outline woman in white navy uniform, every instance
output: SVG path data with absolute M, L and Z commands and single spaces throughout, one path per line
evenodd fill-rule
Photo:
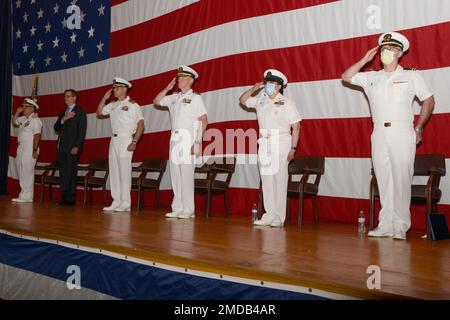
M 121 78 L 117 77 L 113 81 L 113 88 L 107 91 L 98 106 L 97 111 L 97 116 L 104 116 L 109 115 L 111 121 L 112 135 L 109 150 L 109 171 L 111 194 L 113 201 L 109 207 L 102 208 L 105 211 L 128 212 L 131 208 L 132 158 L 133 154 L 141 137 L 145 129 L 143 114 L 140 106 L 128 96 L 128 92 L 132 85 L 131 83 Z M 113 92 L 116 100 L 106 105 L 106 101 L 110 98 Z
M 363 88 L 369 99 L 374 127 L 371 139 L 372 145 L 372 160 L 380 194 L 381 208 L 378 227 L 369 233 L 369 237 L 392 237 L 399 240 L 404 240 L 411 224 L 410 213 L 411 189 L 413 175 L 416 146 L 422 139 L 422 132 L 424 127 L 431 115 L 435 104 L 433 94 L 418 71 L 404 69 L 399 64 L 399 60 L 409 48 L 409 42 L 407 38 L 397 32 L 389 32 L 380 36 L 378 46 L 368 51 L 363 58 L 343 73 L 342 77 L 344 81 Z M 360 72 L 363 66 L 372 61 L 378 52 L 381 47 L 381 60 L 384 68 L 380 71 Z M 420 116 L 415 126 L 412 104 L 416 95 L 422 103 Z
M 252 96 L 260 89 L 263 83 L 258 83 L 241 95 L 240 102 L 250 108 L 256 109 L 260 133 L 258 155 L 258 164 L 262 182 L 262 189 L 264 197 L 264 205 L 266 212 L 260 220 L 254 222 L 255 225 L 277 227 L 282 227 L 286 217 L 286 206 L 288 175 L 288 165 L 294 158 L 298 144 L 301 118 L 293 101 L 282 94 L 288 82 L 287 77 L 280 71 L 273 69 L 264 71 L 264 90 L 256 96 Z
M 195 158 L 199 155 L 204 132 L 207 126 L 207 113 L 201 96 L 192 90 L 194 83 L 198 78 L 198 73 L 192 68 L 183 65 L 178 68 L 177 77 L 172 79 L 168 86 L 164 89 L 155 97 L 154 102 L 155 106 L 166 107 L 170 115 L 172 131 L 171 132 L 170 145 L 169 166 L 174 197 L 172 203 L 172 212 L 166 214 L 166 218 L 175 218 L 186 219 L 195 217 L 194 192 L 194 182 Z M 178 82 L 179 93 L 168 95 L 166 94 L 174 88 L 176 82 Z
M 13 117 L 12 122 L 13 127 L 17 129 L 18 134 L 17 135 L 18 143 L 16 159 L 16 163 L 21 191 L 18 198 L 11 199 L 13 202 L 20 203 L 33 202 L 34 186 L 34 170 L 39 153 L 39 144 L 41 136 L 42 127 L 42 123 L 36 112 L 39 108 L 38 104 L 34 100 L 26 98 L 21 107 L 19 107 Z

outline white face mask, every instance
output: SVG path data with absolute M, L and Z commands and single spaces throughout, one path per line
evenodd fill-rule
M 382 63 L 386 65 L 390 65 L 395 59 L 395 52 L 392 51 L 387 49 L 384 49 L 381 54 L 381 59 Z

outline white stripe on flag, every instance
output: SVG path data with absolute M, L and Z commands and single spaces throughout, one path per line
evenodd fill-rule
M 150 0 L 152 1 L 144 0 L 130 0 L 112 7 L 111 18 L 111 32 L 113 32 L 130 27 L 161 16 L 199 1 L 200 0 Z

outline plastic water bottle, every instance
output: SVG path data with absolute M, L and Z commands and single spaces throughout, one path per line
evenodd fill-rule
M 252 212 L 252 220 L 254 223 L 257 219 L 258 215 L 258 209 L 256 204 L 253 204 L 251 214 Z
M 365 215 L 363 211 L 360 211 L 360 213 L 358 217 L 358 233 L 362 234 L 365 233 Z

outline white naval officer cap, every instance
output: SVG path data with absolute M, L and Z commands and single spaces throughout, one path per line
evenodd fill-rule
M 193 78 L 194 79 L 198 79 L 199 76 L 197 72 L 189 66 L 182 65 L 178 67 L 177 72 L 178 70 L 177 77 L 184 77 L 189 76 Z
M 36 101 L 32 100 L 34 99 L 25 98 L 23 103 L 22 106 L 27 106 L 34 107 L 37 111 L 39 108 L 39 106 Z
M 113 80 L 113 88 L 118 87 L 124 87 L 131 88 L 132 86 L 132 84 L 126 80 L 122 78 L 118 77 L 115 77 Z
M 264 79 L 268 81 L 274 81 L 279 83 L 283 86 L 285 86 L 288 84 L 288 80 L 286 76 L 281 72 L 275 69 L 269 69 L 264 72 Z
M 390 45 L 399 47 L 403 52 L 406 52 L 409 48 L 410 44 L 408 39 L 404 36 L 401 34 L 397 32 L 390 32 L 382 34 L 379 38 L 378 43 L 380 47 L 382 47 L 386 45 Z

